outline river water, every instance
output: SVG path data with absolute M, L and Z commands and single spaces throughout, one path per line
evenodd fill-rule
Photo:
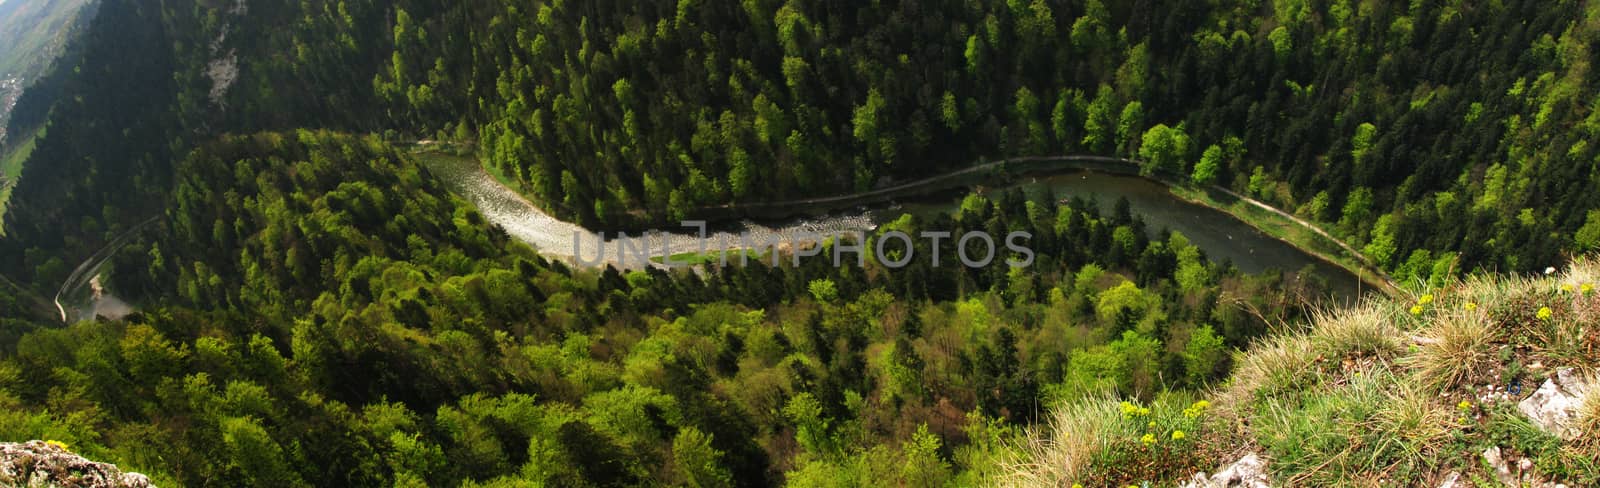
M 1127 198 L 1132 211 L 1143 218 L 1152 237 L 1163 228 L 1182 233 L 1215 262 L 1229 261 L 1246 273 L 1259 273 L 1274 269 L 1293 272 L 1307 269 L 1326 282 L 1332 295 L 1347 298 L 1360 296 L 1366 288 L 1356 276 L 1266 234 L 1224 212 L 1188 202 L 1176 197 L 1162 184 L 1139 177 L 1088 171 L 1072 171 L 1047 177 L 1031 178 L 1017 184 L 985 190 L 991 192 L 1019 186 L 1031 195 L 1042 196 L 1048 191 L 1056 198 L 1079 197 L 1097 200 L 1103 212 L 1110 212 L 1118 198 Z M 543 255 L 573 261 L 576 255 L 586 262 L 594 261 L 599 244 L 589 229 L 554 218 L 484 172 L 472 158 L 429 155 L 419 159 L 454 192 L 475 204 L 486 219 L 506 229 L 507 233 L 539 250 Z M 824 234 L 842 231 L 870 230 L 907 212 L 922 214 L 953 211 L 959 206 L 959 197 L 949 194 L 878 208 L 860 208 L 822 216 L 773 222 L 742 221 L 720 226 L 724 230 L 711 232 L 709 250 L 718 250 L 725 243 L 737 243 L 739 233 L 748 232 L 755 240 L 778 236 L 792 236 L 806 232 Z M 695 232 L 671 227 L 648 241 L 651 256 L 699 251 L 702 241 Z M 608 241 L 604 248 L 605 263 L 617 264 L 616 241 Z M 583 236 L 575 248 L 574 235 Z
M 1342 297 L 1355 297 L 1371 289 L 1349 272 L 1269 235 L 1225 212 L 1186 201 L 1173 194 L 1165 185 L 1142 177 L 1093 171 L 1070 171 L 1062 174 L 1028 179 L 1023 182 L 986 191 L 992 194 L 1008 188 L 1019 187 L 1031 197 L 1064 199 L 1075 196 L 1096 201 L 1102 213 L 1109 214 L 1120 197 L 1128 199 L 1131 211 L 1142 218 L 1151 237 L 1166 229 L 1182 234 L 1215 262 L 1229 261 L 1244 273 L 1260 273 L 1273 270 L 1297 272 L 1309 267 L 1312 274 L 1326 281 L 1330 292 Z M 905 205 L 899 210 L 925 214 L 957 211 L 960 196 L 941 199 L 925 199 L 919 203 Z

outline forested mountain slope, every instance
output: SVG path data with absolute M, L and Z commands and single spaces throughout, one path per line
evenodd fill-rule
M 79 10 L 92 3 L 88 0 L 40 0 L 36 1 L 11 1 L 0 3 L 0 77 L 13 77 L 32 78 L 41 73 L 59 53 L 79 15 Z
M 1076 153 L 1138 155 L 1158 169 L 1190 174 L 1260 196 L 1338 230 L 1403 277 L 1429 276 L 1436 262 L 1443 268 L 1543 269 L 1562 249 L 1594 247 L 1600 216 L 1580 239 L 1575 234 L 1597 206 L 1595 151 L 1585 140 L 1600 131 L 1590 70 L 1600 7 L 1590 2 L 1401 3 L 1389 2 L 885 2 L 847 6 L 807 1 L 685 2 L 668 3 L 551 3 L 517 7 L 468 1 L 442 11 L 419 3 L 399 3 L 394 14 L 395 56 L 373 85 L 413 127 L 444 128 L 458 119 L 475 125 L 487 163 L 514 177 L 551 208 L 577 218 L 615 221 L 634 209 L 649 209 L 655 219 L 677 218 L 698 205 L 844 192 L 1008 155 Z M 484 26 L 465 35 L 461 24 Z
M 192 148 L 225 133 L 270 128 L 334 126 L 375 129 L 385 124 L 359 108 L 372 105 L 364 77 L 356 75 L 382 47 L 345 44 L 356 38 L 371 38 L 352 31 L 353 18 L 328 15 L 322 2 L 262 5 L 252 10 L 243 2 L 172 3 L 140 0 L 103 1 L 85 33 L 68 44 L 68 50 L 44 82 L 52 90 L 30 90 L 18 104 L 11 128 L 43 126 L 5 219 L 6 237 L 0 240 L 0 252 L 21 258 L 2 263 L 9 277 L 45 288 L 59 282 L 71 267 L 67 262 L 86 256 L 132 224 L 159 213 L 170 201 L 176 167 Z M 382 24 L 380 16 L 365 16 L 361 25 Z
M 561 486 L 859 484 L 891 479 L 907 485 L 980 482 L 992 474 L 1002 445 L 1053 401 L 1087 391 L 1114 391 L 1137 397 L 1208 384 L 1228 369 L 1227 348 L 1244 346 L 1272 321 L 1302 319 L 1311 284 L 1283 275 L 1249 276 L 1210 262 L 1180 234 L 1144 239 L 1144 223 L 1120 204 L 1104 212 L 1093 202 L 1024 198 L 1020 193 L 968 198 L 959 214 L 929 221 L 909 216 L 881 230 L 1026 231 L 1037 235 L 1035 267 L 972 269 L 923 261 L 895 270 L 876 263 L 835 269 L 822 259 L 778 268 L 759 263 L 694 272 L 575 270 L 544 260 L 447 193 L 427 171 L 375 138 L 299 131 L 223 137 L 190 153 L 158 233 L 117 255 L 108 274 L 114 287 L 145 307 L 123 320 L 86 321 L 61 328 L 1 318 L 0 437 L 58 440 L 91 457 L 150 475 L 160 486 L 452 486 L 541 484 Z M 0 288 L 0 301 L 21 302 Z M 939 252 L 955 255 L 948 239 Z M 916 255 L 934 252 L 922 241 Z
M 1264 198 L 1336 231 L 1404 279 L 1474 269 L 1531 270 L 1554 263 L 1562 252 L 1600 246 L 1600 196 L 1590 138 L 1598 131 L 1591 67 L 1600 6 L 1580 0 L 1458 4 L 1367 2 L 891 2 L 846 6 L 803 1 L 554 3 L 313 1 L 296 3 L 202 2 L 191 7 L 152 1 L 112 0 L 84 38 L 82 53 L 61 63 L 62 94 L 53 123 L 7 222 L 9 251 L 38 250 L 12 272 L 27 277 L 64 247 L 79 256 L 132 214 L 148 215 L 171 184 L 172 161 L 214 134 L 306 126 L 414 137 L 477 139 L 487 165 L 522 183 L 529 194 L 556 213 L 589 222 L 667 221 L 700 205 L 846 192 L 1007 155 L 1078 153 L 1131 155 L 1150 161 L 1151 169 L 1178 172 Z M 35 104 L 26 111 L 39 120 L 51 107 Z M 106 143 L 84 148 L 63 141 L 87 139 Z M 63 236 L 56 222 L 75 225 Z
M 81 14 L 85 8 L 93 9 L 90 0 L 40 0 L 28 1 L 0 2 L 0 144 L 6 140 L 9 132 L 6 127 L 13 106 L 22 90 L 40 76 L 61 53 L 68 37 L 82 24 L 81 19 L 92 15 Z
M 1399 277 L 1444 285 L 1456 271 L 1540 269 L 1600 244 L 1595 75 L 1591 75 L 1600 6 L 1584 1 L 1455 4 L 1368 2 L 877 2 L 849 5 L 793 0 L 638 2 L 107 0 L 48 76 L 51 90 L 25 94 L 11 126 L 40 127 L 0 240 L 0 437 L 61 440 L 90 456 L 150 474 L 163 486 L 700 485 L 976 484 L 994 480 L 1020 429 L 1090 392 L 1167 405 L 1223 380 L 1235 356 L 1275 325 L 1303 323 L 1317 283 L 1296 274 L 1245 275 L 1208 259 L 1182 235 L 1152 231 L 1123 204 L 1006 192 L 967 196 L 953 216 L 899 219 L 874 231 L 1031 231 L 1037 263 L 1031 268 L 931 266 L 738 266 L 694 272 L 575 270 L 536 255 L 456 198 L 393 143 L 427 137 L 475 142 L 483 162 L 557 214 L 590 223 L 639 224 L 690 216 L 696 206 L 858 191 L 1008 155 L 1083 153 L 1139 157 L 1148 171 L 1183 174 L 1273 202 L 1346 237 Z M 85 256 L 150 216 L 159 224 L 112 258 L 108 283 L 142 308 L 126 319 L 59 326 L 23 317 Z M 1549 289 L 1482 301 L 1509 324 L 1558 339 L 1564 365 L 1593 360 L 1582 330 L 1557 305 Z M 1333 356 L 1385 367 L 1403 357 L 1393 330 L 1374 320 L 1329 354 L 1288 358 L 1331 370 Z M 1270 411 L 1329 425 L 1339 412 L 1313 411 L 1318 383 L 1302 391 L 1241 400 L 1235 420 Z M 1304 466 L 1359 449 L 1294 452 L 1302 424 L 1228 434 Z M 1166 472 L 1102 472 L 1097 480 L 1168 479 L 1215 462 L 1203 452 L 1144 460 Z M 1259 359 L 1291 341 L 1300 353 L 1316 340 L 1289 337 L 1243 357 L 1243 375 L 1280 372 Z M 1395 454 L 1407 475 L 1439 468 Z M 1145 448 L 1141 438 L 1116 438 L 1113 449 Z M 1410 372 L 1384 370 L 1380 381 L 1398 383 Z

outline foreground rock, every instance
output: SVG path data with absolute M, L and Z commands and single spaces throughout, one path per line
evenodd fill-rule
M 1265 466 L 1265 462 L 1254 453 L 1250 453 L 1208 478 L 1204 473 L 1197 473 L 1187 482 L 1179 486 L 1183 488 L 1231 488 L 1235 487 L 1250 488 L 1270 488 L 1270 477 Z
M 1573 368 L 1560 369 L 1529 397 L 1518 403 L 1518 409 L 1545 430 L 1565 440 L 1572 440 L 1578 433 L 1573 424 L 1589 386 Z
M 1461 472 L 1449 472 L 1437 488 L 1472 488 L 1462 478 Z
M 24 443 L 0 443 L 0 486 L 23 487 L 97 488 L 147 488 L 153 486 L 145 475 L 137 473 L 124 473 L 114 465 L 91 461 L 68 451 L 61 446 L 35 440 Z
M 1520 488 L 1524 487 L 1539 488 L 1568 488 L 1565 484 L 1543 481 L 1535 470 L 1533 461 L 1525 458 L 1519 460 L 1513 465 L 1510 459 L 1506 458 L 1501 448 L 1496 446 L 1488 449 L 1482 454 L 1485 464 L 1491 469 L 1494 476 L 1500 483 L 1508 488 Z

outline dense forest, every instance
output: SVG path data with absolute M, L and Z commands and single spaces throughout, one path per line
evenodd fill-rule
M 698 206 L 848 192 L 1009 155 L 1100 154 L 1143 158 L 1151 170 L 1182 174 L 1261 198 L 1332 230 L 1401 278 L 1421 277 L 1431 269 L 1535 270 L 1558 261 L 1561 253 L 1600 247 L 1595 130 L 1595 79 L 1588 73 L 1600 8 L 1586 2 L 1406 3 L 1302 2 L 1071 2 L 894 2 L 847 6 L 821 2 L 536 3 L 302 2 L 284 6 L 205 1 L 191 8 L 113 0 L 68 50 L 48 89 L 23 96 L 11 134 L 53 119 L 30 159 L 28 184 L 18 187 L 7 222 L 6 271 L 23 278 L 60 276 L 53 254 L 85 255 L 135 216 L 154 214 L 173 181 L 174 160 L 215 134 L 308 127 L 477 142 L 487 167 L 515 181 L 550 211 L 583 222 L 661 222 L 692 215 Z
M 282 2 L 104 0 L 38 88 L 25 92 L 9 125 L 12 134 L 36 134 L 5 216 L 0 257 L 0 439 L 56 439 L 85 454 L 152 475 L 163 486 L 707 485 L 972 485 L 987 481 L 1012 442 L 1054 406 L 1100 395 L 1151 405 L 1220 382 L 1241 347 L 1309 314 L 1323 288 L 1309 272 L 1245 273 L 1209 259 L 1182 235 L 1149 228 L 1125 203 L 1006 192 L 971 193 L 953 215 L 902 218 L 873 231 L 1031 232 L 1032 267 L 907 266 L 750 265 L 670 271 L 577 268 L 539 255 L 451 193 L 400 145 L 427 138 L 471 144 L 486 167 L 554 214 L 590 225 L 669 223 L 707 206 L 854 192 L 1015 155 L 1098 154 L 1141 159 L 1144 170 L 1231 189 L 1286 209 L 1349 241 L 1402 280 L 1483 270 L 1534 271 L 1600 246 L 1600 151 L 1586 142 L 1600 131 L 1593 45 L 1600 34 L 1600 5 L 1582 1 L 1437 2 L 991 2 L 564 2 L 311 0 Z M 153 216 L 157 223 L 110 259 L 106 284 L 140 309 L 126 318 L 56 325 L 48 298 L 79 261 Z M 1172 474 L 1215 467 L 1193 452 L 1161 460 Z
M 888 182 L 1004 156 L 1078 153 L 1138 156 L 1153 170 L 1187 174 L 1265 199 L 1337 231 L 1386 268 L 1409 278 L 1439 262 L 1461 269 L 1532 270 L 1558 262 L 1559 251 L 1600 247 L 1600 180 L 1588 139 L 1600 132 L 1591 47 L 1600 31 L 1600 6 L 1585 2 L 1274 2 L 884 2 L 852 6 L 806 1 L 683 2 L 669 3 L 551 3 L 528 6 L 466 1 L 445 9 L 404 1 L 393 10 L 394 56 L 372 83 L 407 127 L 462 134 L 461 124 L 475 127 L 487 165 L 519 181 L 550 208 L 583 221 L 617 222 L 649 208 L 651 220 L 676 219 L 703 205 L 864 190 Z M 461 24 L 486 26 L 462 33 Z
M 1562 253 L 1600 248 L 1596 156 L 1586 140 L 1600 131 L 1591 65 L 1600 7 L 1587 2 L 1402 3 L 1312 2 L 882 2 L 857 7 L 805 1 L 570 3 L 308 1 L 281 5 L 207 1 L 191 7 L 113 0 L 70 47 L 47 89 L 23 97 L 14 126 L 51 124 L 27 167 L 29 184 L 18 186 L 3 248 L 26 259 L 6 266 L 18 278 L 59 277 L 53 254 L 85 255 L 134 216 L 154 214 L 173 183 L 173 161 L 215 134 L 310 127 L 385 134 L 388 139 L 438 138 L 476 141 L 488 168 L 516 182 L 546 209 L 586 223 L 668 222 L 700 206 L 854 191 L 1004 156 L 1079 153 L 1138 157 L 1153 171 L 1178 173 L 1264 199 L 1332 230 L 1403 279 L 1434 269 L 1529 271 L 1555 263 Z
M 1146 399 L 1168 389 L 1206 385 L 1228 370 L 1229 351 L 1264 333 L 1267 323 L 1304 317 L 1304 296 L 1318 288 L 1291 275 L 1245 276 L 1209 261 L 1180 234 L 1151 239 L 1126 205 L 1074 200 L 1061 207 L 1017 193 L 967 197 L 960 213 L 928 222 L 909 216 L 878 231 L 931 229 L 1033 232 L 1037 264 L 1030 268 L 935 266 L 921 261 L 893 272 L 877 263 L 834 269 L 822 259 L 778 268 L 762 263 L 693 272 L 577 270 L 540 258 L 444 191 L 428 173 L 376 139 L 302 131 L 227 137 L 198 148 L 185 161 L 159 237 L 120 253 L 110 274 L 117 289 L 152 306 L 125 319 L 22 331 L 1 363 L 3 400 L 12 407 L 0 416 L 0 436 L 57 439 L 80 450 L 182 485 L 455 485 L 463 482 L 625 485 L 648 481 L 704 486 L 864 482 L 889 476 L 907 485 L 982 476 L 1008 432 L 1033 420 L 1049 402 L 1105 391 Z

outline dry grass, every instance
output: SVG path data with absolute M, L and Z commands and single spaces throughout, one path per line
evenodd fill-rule
M 1107 396 L 1102 395 L 1076 401 L 1052 410 L 1046 429 L 1030 430 L 1021 443 L 1003 463 L 1004 468 L 999 480 L 1003 486 L 1026 487 L 1065 487 L 1086 476 L 1094 457 L 1109 448 L 1112 439 L 1137 436 L 1135 429 L 1121 419 L 1120 403 Z
M 1390 317 L 1378 304 L 1368 302 L 1354 309 L 1335 312 L 1319 311 L 1314 314 L 1312 321 L 1316 325 L 1308 335 L 1317 353 L 1328 359 L 1342 359 L 1374 356 L 1382 358 L 1391 357 L 1402 351 L 1400 330 L 1392 325 Z
M 1246 404 L 1259 395 L 1270 395 L 1281 391 L 1294 389 L 1319 380 L 1319 373 L 1316 369 L 1317 353 L 1313 343 L 1306 335 L 1286 335 L 1272 337 L 1255 344 L 1249 351 L 1238 355 L 1233 379 L 1223 394 L 1223 405 Z
M 1261 452 L 1277 480 L 1289 486 L 1434 486 L 1445 472 L 1457 471 L 1479 480 L 1493 479 L 1480 465 L 1482 450 L 1499 446 L 1516 457 L 1532 460 L 1541 476 L 1573 486 L 1600 486 L 1600 377 L 1586 379 L 1591 385 L 1575 421 L 1580 434 L 1574 441 L 1559 441 L 1530 424 L 1514 405 L 1531 391 L 1503 399 L 1483 395 L 1482 386 L 1542 380 L 1541 373 L 1568 366 L 1592 372 L 1600 363 L 1600 259 L 1580 258 L 1566 272 L 1552 276 L 1475 276 L 1407 299 L 1370 301 L 1345 310 L 1316 312 L 1307 326 L 1280 331 L 1237 354 L 1231 379 L 1209 397 L 1216 404 L 1205 441 L 1193 446 L 1208 456 L 1203 463 L 1226 464 L 1239 449 Z M 1116 402 L 1108 398 L 1088 398 L 1056 409 L 1047 430 L 1031 433 L 1002 482 L 1008 486 L 1068 486 L 1104 472 L 1105 453 L 1116 454 L 1114 440 L 1137 435 L 1127 422 L 1119 422 Z
M 1398 462 L 1418 465 L 1440 449 L 1452 429 L 1456 427 L 1450 408 L 1439 403 L 1436 396 L 1424 392 L 1422 388 L 1401 381 L 1391 386 L 1387 398 L 1375 417 L 1375 430 L 1380 433 L 1377 437 L 1383 443 L 1392 445 L 1378 445 L 1378 452 L 1397 452 Z
M 1404 359 L 1404 363 L 1414 368 L 1416 376 L 1429 391 L 1442 391 L 1458 386 L 1470 386 L 1470 380 L 1496 363 L 1495 350 L 1496 334 L 1489 320 L 1479 313 L 1467 312 L 1447 314 L 1422 330 L 1420 344 L 1415 352 Z
M 1575 447 L 1591 458 L 1600 459 L 1600 375 L 1591 375 L 1586 382 L 1587 388 L 1583 401 L 1575 417 L 1575 426 L 1579 435 L 1574 441 Z

